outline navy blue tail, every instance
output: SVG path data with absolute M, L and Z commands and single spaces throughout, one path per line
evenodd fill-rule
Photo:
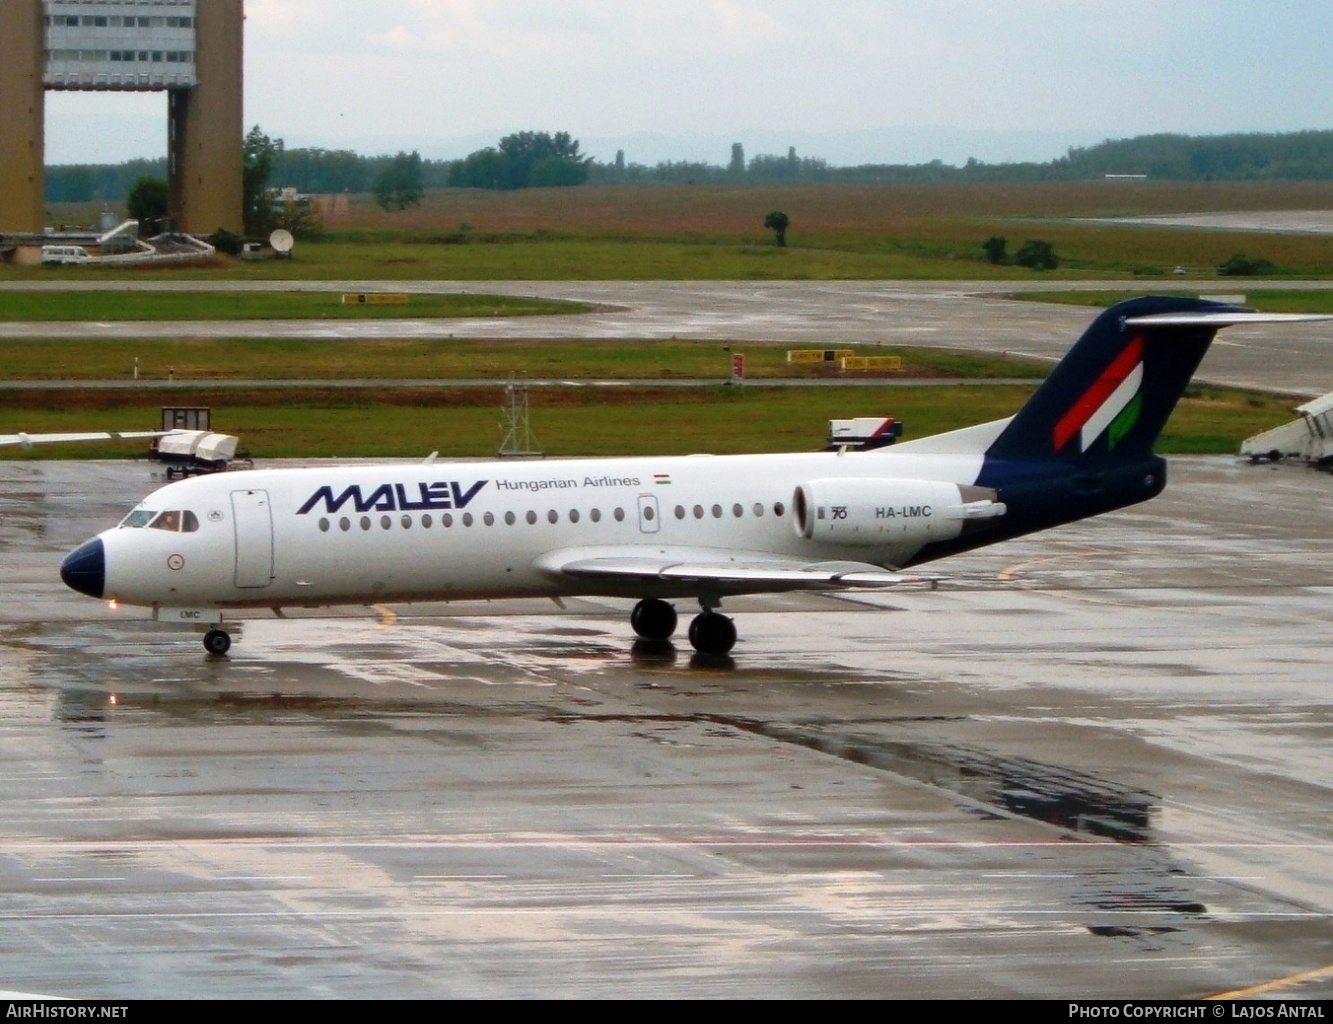
M 1188 314 L 1239 312 L 1236 306 L 1190 298 L 1148 297 L 1121 302 L 1099 316 L 987 450 L 977 484 L 995 490 L 1007 513 L 952 541 L 926 546 L 913 561 L 919 563 L 1134 504 L 1158 495 L 1165 485 L 1166 463 L 1151 450 L 1219 329 Z M 1127 320 L 1181 313 L 1182 323 L 1130 324 Z
M 987 451 L 988 460 L 1008 461 L 1059 460 L 1092 466 L 1131 461 L 1148 455 L 1204 356 L 1218 328 L 1210 326 L 1126 326 L 1128 319 L 1164 314 L 1236 312 L 1238 307 L 1200 299 L 1151 297 L 1121 302 L 1099 316 Z

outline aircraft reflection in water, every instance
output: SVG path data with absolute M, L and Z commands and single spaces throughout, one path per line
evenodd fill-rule
M 663 641 L 677 629 L 673 600 L 697 600 L 701 610 L 689 627 L 690 643 L 703 654 L 725 654 L 736 642 L 735 624 L 718 610 L 726 597 L 751 593 L 884 587 L 930 579 L 907 571 L 936 559 L 1148 500 L 1165 486 L 1166 466 L 1151 448 L 1220 327 L 1325 318 L 1262 314 L 1226 304 L 1183 298 L 1144 298 L 1124 302 L 1101 314 L 1021 410 L 1012 418 L 867 452 L 436 464 L 265 470 L 188 479 L 157 490 L 121 522 L 66 556 L 61 575 L 69 587 L 95 598 L 153 608 L 158 619 L 212 624 L 203 641 L 211 654 L 225 654 L 231 641 L 222 621 L 226 610 L 445 600 L 598 595 L 637 598 L 630 622 L 638 637 Z

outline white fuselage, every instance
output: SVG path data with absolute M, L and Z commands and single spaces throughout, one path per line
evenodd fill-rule
M 173 483 L 154 492 L 138 507 L 140 524 L 165 511 L 177 511 L 188 526 L 178 529 L 123 525 L 100 534 L 106 551 L 105 598 L 129 604 L 173 608 L 273 607 L 597 593 L 647 596 L 641 582 L 596 581 L 564 575 L 558 568 L 581 556 L 762 557 L 901 566 L 929 540 L 956 536 L 961 526 L 928 504 L 934 483 L 971 486 L 981 471 L 982 456 L 881 452 L 524 461 L 390 463 L 222 473 Z M 883 481 L 878 520 L 857 536 L 840 534 L 844 522 L 824 524 L 814 536 L 803 535 L 795 521 L 792 497 L 811 480 L 867 490 L 860 481 Z M 656 593 L 689 592 L 663 585 Z

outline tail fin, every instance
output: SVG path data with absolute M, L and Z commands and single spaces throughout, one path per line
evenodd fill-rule
M 1150 456 L 1152 448 L 1220 327 L 1258 317 L 1244 308 L 1200 299 L 1151 297 L 1123 301 L 1100 315 L 988 449 L 987 458 L 1006 461 L 1058 460 L 1093 465 Z
M 1257 313 L 1240 307 L 1197 299 L 1150 297 L 1120 303 L 1100 315 L 1030 399 L 989 443 L 975 485 L 994 490 L 1005 515 L 981 521 L 955 539 L 926 545 L 901 568 L 1142 502 L 1156 496 L 1165 485 L 1166 462 L 1152 453 L 1152 448 L 1219 328 L 1232 325 L 1332 319 L 1321 315 Z

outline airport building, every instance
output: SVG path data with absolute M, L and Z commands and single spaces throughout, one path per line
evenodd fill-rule
M 158 91 L 167 93 L 169 214 L 178 231 L 207 235 L 220 228 L 239 233 L 242 227 L 243 118 L 243 0 L 0 0 L 0 153 L 0 232 L 42 233 L 44 226 L 44 152 L 45 92 L 53 90 L 110 91 Z

